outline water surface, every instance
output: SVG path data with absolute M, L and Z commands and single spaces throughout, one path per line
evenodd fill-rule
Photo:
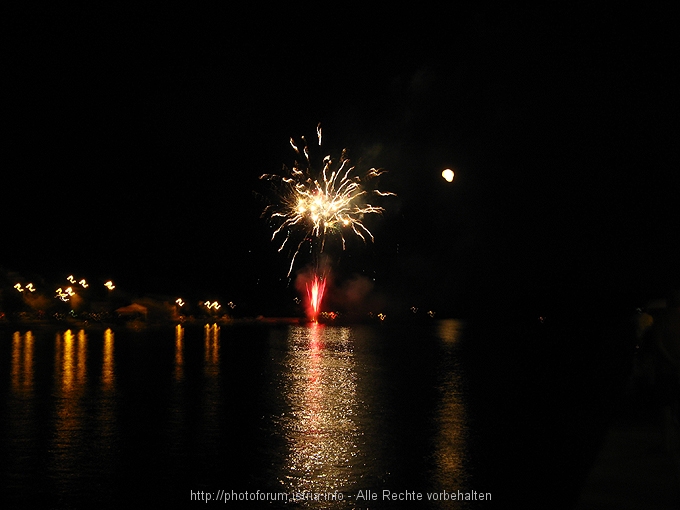
M 491 491 L 492 487 L 474 487 L 472 448 L 474 434 L 469 425 L 465 369 L 457 352 L 463 329 L 459 321 L 447 320 L 407 328 L 382 325 L 339 327 L 316 324 L 283 326 L 241 325 L 148 329 L 144 331 L 29 328 L 0 332 L 0 411 L 3 496 L 16 506 L 39 502 L 53 508 L 113 507 L 130 502 L 192 504 L 209 498 L 233 501 L 240 496 L 260 499 L 252 504 L 274 507 L 341 508 L 399 505 L 391 499 L 447 492 Z M 394 495 L 386 502 L 382 495 L 385 489 Z M 447 507 L 451 504 L 424 504 L 420 506 Z M 377 493 L 377 502 L 363 499 Z

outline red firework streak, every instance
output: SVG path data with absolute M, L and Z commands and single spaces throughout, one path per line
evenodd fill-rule
M 324 278 L 320 278 L 318 275 L 314 275 L 313 280 L 309 283 L 306 284 L 309 307 L 309 314 L 312 320 L 316 321 L 319 313 L 321 304 L 325 290 L 326 283 Z

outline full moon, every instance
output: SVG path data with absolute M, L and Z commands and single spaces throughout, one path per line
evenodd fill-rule
M 446 169 L 442 171 L 442 177 L 448 182 L 452 182 L 454 178 L 454 174 L 453 170 L 449 169 Z

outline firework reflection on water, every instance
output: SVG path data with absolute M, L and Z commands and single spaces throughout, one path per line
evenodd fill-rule
M 279 422 L 281 432 L 287 440 L 289 448 L 282 485 L 292 492 L 331 493 L 338 491 L 349 493 L 353 481 L 361 447 L 361 434 L 355 418 L 362 404 L 357 397 L 355 361 L 349 328 L 334 328 L 315 323 L 290 329 L 288 336 L 289 350 L 286 371 L 286 397 L 290 411 Z

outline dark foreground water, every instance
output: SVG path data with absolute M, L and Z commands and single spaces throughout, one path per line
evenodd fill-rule
M 121 506 L 196 507 L 203 504 L 244 507 L 291 508 L 507 508 L 519 502 L 525 508 L 567 508 L 573 502 L 606 425 L 606 410 L 619 374 L 609 356 L 587 355 L 596 362 L 584 363 L 573 347 L 553 346 L 546 351 L 546 338 L 522 338 L 538 343 L 529 349 L 510 349 L 498 332 L 471 332 L 460 321 L 446 320 L 415 325 L 327 326 L 313 324 L 284 326 L 243 325 L 153 329 L 143 331 L 24 328 L 0 330 L 0 481 L 5 508 L 41 505 L 46 508 L 112 508 Z

